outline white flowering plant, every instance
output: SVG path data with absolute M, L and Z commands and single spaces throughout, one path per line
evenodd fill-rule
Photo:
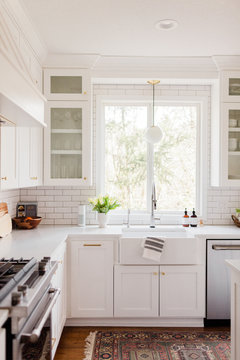
M 99 197 L 95 198 L 89 198 L 89 202 L 93 207 L 92 211 L 96 211 L 99 213 L 107 213 L 111 210 L 113 210 L 120 206 L 117 199 L 113 198 L 114 197 L 109 197 L 109 195 L 99 196 Z

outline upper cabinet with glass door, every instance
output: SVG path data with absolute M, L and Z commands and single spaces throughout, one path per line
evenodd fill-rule
M 90 90 L 90 80 L 89 71 L 85 69 L 44 69 L 44 94 L 48 100 L 89 100 Z
M 225 103 L 222 107 L 223 130 L 222 133 L 222 145 L 223 149 L 222 154 L 223 158 L 222 165 L 223 174 L 222 183 L 223 186 L 240 186 L 240 104 L 232 103 Z
M 89 120 L 88 103 L 79 101 L 49 101 L 46 111 L 46 117 L 47 127 L 45 130 L 44 143 L 45 151 L 45 169 L 44 173 L 45 179 L 44 183 L 48 185 L 91 185 L 91 124 Z
M 222 74 L 222 79 L 221 84 L 222 82 L 222 87 L 221 91 L 222 97 L 221 101 L 226 102 L 240 102 L 240 71 L 223 71 Z

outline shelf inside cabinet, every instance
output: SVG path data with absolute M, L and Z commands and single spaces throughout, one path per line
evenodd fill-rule
M 229 151 L 228 154 L 232 156 L 240 156 L 240 151 Z
M 82 134 L 82 130 L 80 129 L 51 129 L 51 133 L 60 134 Z M 240 127 L 239 130 L 240 132 Z
M 81 155 L 82 153 L 82 151 L 80 150 L 51 150 L 51 154 L 56 155 Z

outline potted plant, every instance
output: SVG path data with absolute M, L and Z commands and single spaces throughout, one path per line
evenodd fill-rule
M 93 207 L 92 211 L 97 211 L 98 215 L 98 219 L 99 227 L 102 228 L 106 227 L 108 220 L 108 212 L 115 209 L 120 206 L 117 199 L 113 198 L 108 195 L 102 196 L 100 195 L 99 197 L 91 199 L 90 197 L 89 202 Z

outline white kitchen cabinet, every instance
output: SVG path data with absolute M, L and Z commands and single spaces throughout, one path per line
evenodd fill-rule
M 237 104 L 240 100 L 240 71 L 223 71 L 221 75 L 221 101 L 226 102 L 237 102 Z
M 90 92 L 90 77 L 88 69 L 44 69 L 44 93 L 48 100 L 89 100 Z
M 13 189 L 18 187 L 18 176 L 17 153 L 17 130 L 16 126 L 12 125 L 13 126 L 0 126 L 0 135 L 1 147 L 0 145 L 1 153 L 0 157 L 1 159 L 0 167 L 1 171 L 1 190 Z
M 58 262 L 58 267 L 52 279 L 52 286 L 55 288 L 60 288 L 61 292 L 52 310 L 52 357 L 53 359 L 57 348 L 66 319 L 66 243 L 64 243 L 56 252 L 50 260 Z
M 205 278 L 204 265 L 189 266 L 185 266 L 160 266 L 160 317 L 200 317 L 205 318 Z
M 114 317 L 156 317 L 158 316 L 159 280 L 159 266 L 126 266 L 116 265 L 114 271 Z
M 38 186 L 42 185 L 43 165 L 43 129 L 40 127 L 18 127 L 18 156 L 19 178 L 19 188 L 25 187 Z
M 88 102 L 80 101 L 49 101 L 46 110 L 46 117 L 47 127 L 44 134 L 44 181 L 45 185 L 73 185 L 91 185 L 91 124 L 89 112 L 89 106 Z
M 1 328 L 0 329 L 0 358 L 1 360 L 5 360 L 6 358 L 6 330 Z
M 113 241 L 107 240 L 102 241 L 98 240 L 94 241 L 87 240 L 85 241 L 71 241 L 70 247 L 71 247 L 70 281 L 71 297 L 71 317 L 75 318 L 88 317 L 113 317 Z

